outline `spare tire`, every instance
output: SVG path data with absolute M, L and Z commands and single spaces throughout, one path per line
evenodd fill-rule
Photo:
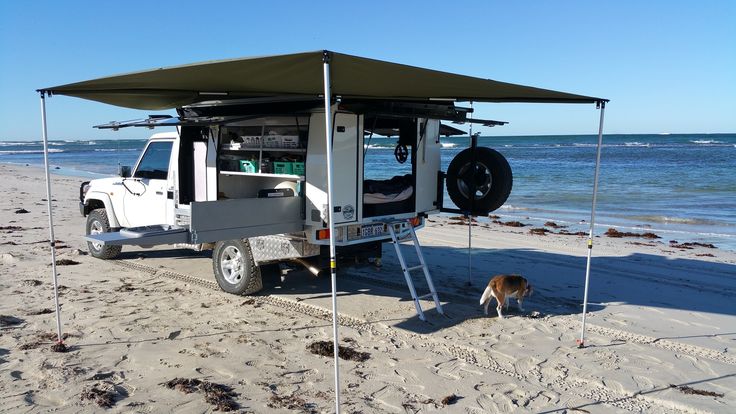
M 450 163 L 447 172 L 447 190 L 451 200 L 461 210 L 471 212 L 475 215 L 485 215 L 501 207 L 507 199 L 511 191 L 513 180 L 511 168 L 503 155 L 493 149 L 485 147 L 475 147 L 475 155 L 472 148 L 467 148 L 456 155 Z M 475 162 L 473 164 L 473 154 Z M 470 197 L 473 192 L 474 197 Z

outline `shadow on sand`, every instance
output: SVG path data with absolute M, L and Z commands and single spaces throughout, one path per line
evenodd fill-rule
M 490 276 L 501 273 L 520 273 L 534 285 L 534 295 L 524 301 L 525 312 L 518 312 L 515 300 L 511 300 L 507 315 L 530 317 L 533 310 L 541 315 L 568 315 L 581 313 L 586 257 L 522 249 L 473 249 L 473 275 L 468 281 L 467 250 L 458 248 L 425 246 L 423 250 L 446 316 L 438 315 L 430 301 L 425 309 L 427 321 L 420 321 L 417 316 L 397 321 L 396 326 L 413 332 L 428 333 L 452 326 L 472 318 L 496 318 L 492 304 L 490 316 L 485 316 L 478 300 Z M 637 253 L 619 257 L 593 257 L 588 309 L 591 313 L 601 311 L 611 304 L 623 304 L 729 315 L 736 315 L 732 300 L 736 293 L 736 266 L 690 258 L 673 258 L 657 255 Z M 379 269 L 372 266 L 338 269 L 338 303 L 358 294 L 393 298 L 402 301 L 412 301 L 392 245 L 384 244 L 383 267 Z M 290 272 L 283 282 L 272 266 L 264 269 L 264 290 L 259 294 L 294 295 L 306 301 L 330 297 L 330 277 L 316 278 L 301 269 Z M 210 273 L 195 276 L 212 279 L 209 252 L 188 252 L 184 250 L 156 250 L 129 251 L 120 256 L 126 260 L 145 256 L 147 264 L 154 264 L 157 259 L 172 259 L 172 270 L 192 274 L 189 262 L 196 259 L 207 261 L 198 268 Z M 419 295 L 427 293 L 428 289 L 421 271 L 413 272 L 413 279 Z M 412 245 L 402 245 L 407 258 L 414 258 Z M 419 264 L 409 259 L 408 267 Z M 381 311 L 378 299 L 375 311 Z M 369 321 L 378 322 L 380 316 Z

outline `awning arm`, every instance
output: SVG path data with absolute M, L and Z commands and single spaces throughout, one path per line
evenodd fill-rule
M 261 115 L 237 116 L 210 116 L 188 117 L 184 116 L 176 117 L 169 115 L 149 115 L 148 118 L 123 121 L 112 121 L 104 124 L 94 125 L 93 128 L 100 129 L 110 129 L 116 131 L 122 128 L 133 127 L 143 127 L 151 129 L 158 127 L 189 126 L 200 126 L 219 125 L 227 123 L 247 120 L 259 117 Z
M 57 343 L 63 345 L 63 340 L 61 326 L 59 301 L 58 278 L 56 267 L 55 234 L 54 235 L 53 215 L 51 189 L 48 154 L 48 141 L 46 115 L 45 96 L 44 92 L 40 90 L 42 131 L 44 154 L 44 161 L 46 185 L 48 218 L 49 220 L 49 241 L 51 256 L 51 263 L 52 277 L 54 292 L 55 309 L 57 329 Z
M 585 336 L 588 296 L 591 261 L 593 242 L 597 196 L 599 178 L 601 153 L 605 106 L 607 101 L 598 101 L 595 106 L 600 109 L 600 114 L 596 160 L 594 178 L 594 182 L 591 211 L 589 235 L 587 243 L 588 250 L 587 255 L 583 308 L 581 334 L 580 338 L 577 342 L 579 348 L 585 348 Z

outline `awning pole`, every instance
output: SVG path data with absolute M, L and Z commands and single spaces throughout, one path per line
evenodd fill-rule
M 475 151 L 477 147 L 477 139 L 473 132 L 473 123 L 471 122 L 469 127 L 470 145 L 472 149 L 471 166 L 473 173 L 473 180 L 471 184 L 471 188 L 470 211 L 467 215 L 468 221 L 468 276 L 466 284 L 468 286 L 472 286 L 472 223 L 474 207 L 474 203 L 476 190 L 474 175 L 475 175 L 476 164 Z M 470 102 L 471 110 L 469 114 L 471 120 L 472 120 L 473 110 L 473 101 Z
M 46 118 L 45 97 L 45 92 L 40 92 L 41 103 L 42 133 L 44 149 L 44 160 L 47 198 L 47 205 L 49 224 L 49 240 L 51 255 L 51 263 L 55 305 L 57 329 L 57 343 L 63 343 L 61 327 L 59 299 L 57 274 L 56 267 L 55 241 L 52 204 L 51 187 L 48 156 L 48 142 Z
M 333 206 L 333 157 L 332 148 L 333 134 L 331 110 L 331 90 L 329 65 L 330 61 L 330 54 L 326 49 L 323 53 L 324 87 L 325 125 L 326 130 L 325 137 L 326 141 L 327 177 L 328 213 L 330 252 L 330 263 L 333 321 L 334 368 L 335 386 L 335 413 L 340 414 L 340 392 L 339 369 L 339 348 L 337 314 L 336 287 L 336 258 L 335 233 L 333 215 L 334 211 Z
M 592 203 L 589 235 L 587 244 L 588 250 L 587 257 L 583 308 L 581 334 L 580 339 L 577 341 L 579 349 L 585 347 L 585 335 L 588 295 L 591 261 L 593 242 L 593 238 L 598 187 L 602 141 L 603 126 L 604 122 L 605 101 L 600 101 L 598 104 L 600 108 L 600 115 L 596 159 Z

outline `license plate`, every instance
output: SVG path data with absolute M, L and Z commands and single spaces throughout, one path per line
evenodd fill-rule
M 361 228 L 361 237 L 363 238 L 374 237 L 383 235 L 384 224 L 375 224 L 373 225 L 366 225 Z

